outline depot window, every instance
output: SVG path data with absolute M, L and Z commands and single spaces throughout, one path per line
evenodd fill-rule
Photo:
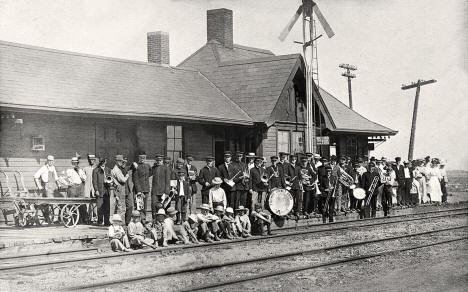
M 167 143 L 166 147 L 167 151 L 167 156 L 171 158 L 173 161 L 177 159 L 178 158 L 182 157 L 183 146 L 183 143 L 182 126 L 172 125 L 167 125 Z
M 289 153 L 290 151 L 290 132 L 288 131 L 278 130 L 277 145 L 278 152 L 282 152 Z

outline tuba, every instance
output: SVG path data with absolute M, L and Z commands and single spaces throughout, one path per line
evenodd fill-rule
M 372 182 L 370 187 L 369 188 L 369 194 L 370 192 L 368 199 L 366 201 L 365 205 L 369 205 L 371 200 L 376 187 L 379 180 L 379 177 L 377 176 L 375 176 Z
M 352 189 L 356 188 L 356 186 L 352 177 L 341 168 L 340 169 L 340 175 L 338 178 L 339 182 L 346 187 L 350 189 Z

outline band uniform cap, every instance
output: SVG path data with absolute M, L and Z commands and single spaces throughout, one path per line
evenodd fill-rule
M 176 173 L 179 175 L 184 175 L 187 173 L 183 170 L 180 170 Z
M 375 167 L 375 163 L 373 162 L 371 162 L 367 165 L 369 165 L 369 167 Z
M 220 177 L 216 177 L 212 179 L 212 184 L 217 185 L 223 184 L 222 183 L 222 179 Z
M 258 161 L 263 161 L 263 157 L 257 156 L 254 157 L 256 162 L 257 161 L 260 160 Z
M 156 215 L 164 215 L 165 217 L 166 213 L 165 210 L 162 208 L 160 208 L 157 213 Z
M 93 154 L 88 154 L 87 157 L 89 159 L 96 159 L 96 156 Z
M 279 152 L 279 154 L 278 152 L 279 156 L 285 156 L 289 155 L 289 153 L 283 152 Z
M 237 211 L 248 211 L 248 208 L 243 207 L 245 206 L 240 205 L 236 210 Z
M 179 163 L 185 163 L 185 160 L 181 158 L 177 158 L 176 162 Z
M 214 156 L 209 155 L 205 157 L 206 162 L 207 161 L 211 161 L 215 160 Z
M 333 168 L 329 165 L 325 166 L 325 168 L 326 171 L 331 171 L 332 169 Z
M 358 158 L 358 163 L 362 163 L 365 161 L 361 158 Z
M 234 212 L 233 208 L 231 207 L 227 207 L 225 211 L 227 213 L 233 214 Z
M 387 158 L 385 157 L 381 157 L 382 162 L 383 161 L 387 161 Z
M 79 162 L 79 159 L 76 157 L 72 157 L 71 160 L 71 162 Z
M 113 214 L 111 221 L 112 222 L 121 222 L 119 223 L 123 222 L 121 216 L 118 214 Z
M 328 160 L 324 157 L 321 157 L 320 160 L 321 162 L 325 162 Z
M 338 158 L 341 160 L 346 160 L 346 156 L 342 155 Z
M 231 151 L 225 151 L 224 154 L 224 156 L 231 156 L 232 155 Z
M 289 157 L 291 158 L 296 157 L 297 159 L 297 154 L 290 154 Z
M 275 159 L 278 160 L 278 156 L 274 155 L 270 157 L 271 160 Z
M 430 159 L 430 156 L 426 156 L 425 159 Z
M 308 157 L 313 157 L 313 153 L 309 152 L 307 152 L 304 154 Z
M 198 222 L 198 219 L 196 215 L 194 214 L 190 214 L 188 217 L 188 219 L 192 220 L 194 222 Z
M 177 213 L 177 212 L 174 207 L 169 207 L 171 208 L 168 208 L 166 213 L 169 215 L 172 215 Z
M 132 217 L 140 217 L 140 212 L 136 210 L 132 211 Z
M 220 205 L 218 205 L 215 209 L 215 211 L 223 212 L 224 214 L 224 207 Z
M 357 162 L 356 162 L 352 165 L 355 167 L 359 167 L 361 165 Z
M 210 206 L 209 205 L 205 203 L 206 204 L 202 204 L 199 208 L 203 210 L 208 210 L 209 211 L 210 210 Z
M 375 161 L 376 159 L 373 155 L 370 159 L 370 161 Z
M 319 159 L 321 158 L 321 155 L 317 153 L 315 155 L 314 153 L 314 158 Z
M 116 155 L 115 158 L 116 161 L 123 161 L 124 159 L 123 155 Z
M 248 152 L 250 153 L 247 153 L 246 157 L 248 157 L 252 158 L 256 156 L 256 154 L 252 152 Z
M 301 156 L 300 160 L 303 161 L 308 160 L 308 157 L 303 155 L 304 156 Z
M 47 160 L 52 161 L 54 161 L 54 156 L 50 155 L 48 155 L 47 158 Z
M 161 154 L 155 154 L 155 158 L 163 158 L 165 157 Z
M 395 161 L 401 161 L 401 157 L 395 157 Z
M 235 154 L 238 155 L 243 155 L 245 154 L 241 151 L 236 151 Z
M 409 164 L 409 161 L 406 160 L 402 163 L 406 164 Z
M 167 156 L 165 156 L 164 159 L 167 160 L 171 161 L 173 159 L 171 157 Z
M 194 160 L 194 156 L 189 154 L 188 155 L 187 154 L 185 158 L 187 159 L 185 160 Z

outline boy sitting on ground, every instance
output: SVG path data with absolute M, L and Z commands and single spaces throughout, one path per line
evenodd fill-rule
M 224 217 L 221 219 L 224 221 L 228 224 L 229 224 L 231 232 L 231 236 L 234 238 L 239 238 L 238 233 L 240 233 L 237 228 L 236 223 L 234 216 L 234 213 L 233 208 L 230 207 L 226 208 L 226 209 Z
M 156 217 L 153 222 L 154 233 L 156 237 L 157 244 L 160 246 L 166 247 L 168 246 L 166 237 L 166 233 L 164 221 L 166 217 L 166 213 L 164 209 L 160 208 L 156 213 Z
M 245 238 L 251 236 L 251 224 L 250 219 L 247 213 L 248 213 L 248 209 L 243 206 L 239 206 L 239 207 L 236 211 L 235 221 L 237 229 L 239 233 L 239 235 Z
M 175 244 L 180 242 L 181 240 L 185 244 L 189 244 L 190 242 L 186 233 L 185 229 L 180 225 L 175 225 L 175 221 L 177 217 L 177 213 L 179 213 L 173 207 L 169 207 L 167 211 L 167 216 L 164 221 L 165 228 L 166 232 L 165 236 L 168 243 L 173 243 Z
M 223 206 L 220 205 L 215 208 L 215 215 L 220 219 L 216 221 L 218 225 L 219 229 L 218 234 L 219 237 L 223 237 L 227 239 L 233 239 L 232 235 L 231 237 L 232 231 L 230 225 L 227 221 L 223 220 L 224 214 L 224 210 Z
M 198 219 L 196 215 L 194 214 L 190 214 L 192 215 L 189 215 L 187 220 L 182 223 L 181 227 L 184 229 L 188 236 L 191 242 L 198 244 L 200 243 L 197 237 L 198 229 Z
M 253 210 L 251 214 L 252 230 L 252 234 L 264 236 L 265 232 L 264 228 L 266 225 L 267 229 L 267 234 L 271 236 L 271 216 L 264 212 L 262 208 L 262 205 L 258 203 L 257 202 L 254 206 L 254 212 Z
M 113 251 L 132 251 L 129 249 L 130 245 L 126 234 L 122 226 L 122 219 L 120 215 L 118 214 L 114 214 L 111 221 L 111 225 L 109 227 L 108 231 L 108 235 L 110 240 L 110 244 Z
M 152 246 L 155 242 L 155 240 L 151 238 L 153 236 L 147 237 L 145 235 L 145 227 L 142 223 L 139 211 L 134 210 L 132 213 L 132 221 L 129 223 L 127 228 L 128 232 L 128 236 L 130 240 L 130 246 L 135 249 L 136 248 L 143 248 L 143 246 Z
M 210 205 L 206 204 L 202 204 L 199 208 L 201 213 L 197 214 L 198 223 L 199 225 L 198 232 L 198 236 L 207 242 L 212 242 L 211 237 L 213 237 L 215 241 L 221 241 L 217 235 L 219 227 L 216 221 L 220 219 L 216 216 L 209 213 L 210 209 Z

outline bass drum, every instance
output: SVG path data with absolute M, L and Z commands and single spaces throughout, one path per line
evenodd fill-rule
M 273 214 L 277 216 L 284 216 L 288 215 L 291 211 L 293 207 L 294 201 L 292 195 L 285 189 L 276 188 L 272 190 L 268 196 L 266 201 L 267 209 Z
M 360 188 L 357 187 L 352 190 L 353 191 L 353 195 L 357 200 L 361 200 L 365 198 L 366 194 L 365 190 L 361 188 Z

